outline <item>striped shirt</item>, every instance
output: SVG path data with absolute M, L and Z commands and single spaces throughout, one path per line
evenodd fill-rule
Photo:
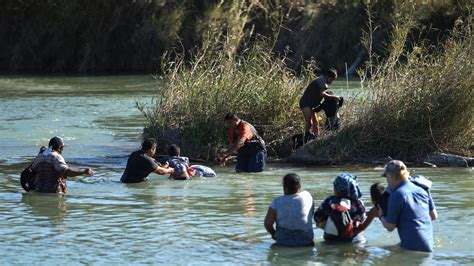
M 36 191 L 40 192 L 53 193 L 66 193 L 66 173 L 68 168 L 69 168 L 64 159 L 58 152 L 54 151 L 47 155 L 39 154 L 33 162 L 32 166 L 33 170 L 37 172 L 36 180 L 35 181 Z

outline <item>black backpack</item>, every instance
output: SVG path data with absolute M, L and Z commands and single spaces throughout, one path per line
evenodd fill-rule
M 258 133 L 254 126 L 248 122 L 244 121 L 241 121 L 248 124 L 251 130 L 253 135 L 254 135 L 252 139 L 244 143 L 246 144 L 238 151 L 247 154 L 253 154 L 257 152 L 262 151 L 266 152 L 266 146 L 265 142 L 261 136 Z
M 32 168 L 32 163 L 22 171 L 20 175 L 20 183 L 24 190 L 28 192 L 36 189 L 34 182 L 37 174 Z
M 33 162 L 29 165 L 23 170 L 20 175 L 20 183 L 24 190 L 28 192 L 36 189 L 35 182 L 35 178 L 37 174 L 32 168 Z M 47 148 L 48 147 L 42 146 L 39 151 L 38 155 L 43 153 Z

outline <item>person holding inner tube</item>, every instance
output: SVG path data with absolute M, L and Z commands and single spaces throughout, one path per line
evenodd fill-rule
M 259 135 L 254 127 L 249 123 L 241 119 L 236 115 L 232 113 L 228 113 L 224 118 L 226 125 L 229 129 L 229 145 L 228 149 L 220 154 L 219 159 L 222 167 L 223 167 L 230 156 L 237 152 L 237 162 L 235 168 L 237 172 L 262 172 L 264 168 L 266 159 L 266 149 L 264 140 Z
M 305 126 L 304 141 L 305 143 L 312 139 L 316 138 L 320 135 L 318 122 L 317 118 L 317 114 L 312 110 L 317 107 L 318 107 L 323 99 L 329 100 L 330 99 L 336 100 L 338 102 L 342 101 L 340 97 L 335 95 L 331 95 L 327 93 L 328 86 L 337 78 L 337 72 L 335 69 L 331 69 L 324 75 L 318 77 L 312 81 L 310 83 L 305 90 L 299 104 L 303 114 L 305 121 Z
M 155 155 L 157 144 L 156 140 L 153 138 L 146 138 L 142 143 L 142 147 L 140 150 L 132 152 L 129 157 L 127 163 L 126 168 L 121 178 L 121 183 L 138 183 L 147 180 L 148 175 L 151 173 L 155 173 L 159 175 L 174 174 L 174 168 L 166 168 L 162 167 L 160 163 L 156 161 L 153 157 Z

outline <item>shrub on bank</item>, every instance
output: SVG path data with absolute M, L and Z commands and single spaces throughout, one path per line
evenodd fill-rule
M 292 71 L 287 68 L 284 59 L 279 59 L 272 55 L 268 45 L 260 44 L 247 49 L 241 56 L 235 57 L 229 56 L 225 50 L 220 49 L 212 51 L 206 50 L 196 56 L 189 65 L 185 64 L 182 59 L 168 61 L 167 66 L 166 81 L 156 101 L 155 105 L 148 109 L 142 109 L 147 119 L 146 134 L 156 137 L 161 147 L 177 141 L 182 147 L 183 153 L 192 157 L 207 159 L 214 158 L 219 147 L 228 146 L 228 140 L 223 118 L 227 112 L 233 112 L 253 124 L 269 145 L 276 141 L 297 131 L 302 131 L 302 125 L 298 103 L 302 89 L 306 82 L 296 77 Z
M 340 161 L 350 161 L 389 156 L 405 160 L 415 161 L 422 160 L 429 152 L 442 151 L 472 156 L 473 146 L 473 120 L 474 85 L 472 80 L 473 66 L 472 26 L 470 18 L 467 22 L 458 21 L 449 38 L 436 47 L 428 47 L 422 44 L 415 44 L 412 51 L 406 53 L 406 38 L 413 24 L 409 22 L 395 29 L 389 49 L 390 55 L 384 62 L 372 69 L 374 75 L 363 90 L 363 96 L 360 103 L 352 107 L 353 114 L 346 127 L 337 135 L 325 141 L 325 145 L 313 150 L 315 154 L 328 156 Z

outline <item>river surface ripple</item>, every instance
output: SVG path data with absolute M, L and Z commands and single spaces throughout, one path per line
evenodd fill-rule
M 291 248 L 275 247 L 263 226 L 263 218 L 272 199 L 282 194 L 281 179 L 284 174 L 296 171 L 302 178 L 303 188 L 311 193 L 317 205 L 332 192 L 332 180 L 339 172 L 349 171 L 358 175 L 366 206 L 370 209 L 369 188 L 373 182 L 385 181 L 380 176 L 381 168 L 338 167 L 299 167 L 288 165 L 270 164 L 267 171 L 261 174 L 236 174 L 231 167 L 216 168 L 218 178 L 199 178 L 189 181 L 171 181 L 163 176 L 152 176 L 148 182 L 128 185 L 119 182 L 128 154 L 138 147 L 144 119 L 135 106 L 136 100 L 149 104 L 159 86 L 151 76 L 118 76 L 114 77 L 0 77 L 0 218 L 0 264 L 58 264 L 62 263 L 85 264 L 266 264 L 304 265 L 365 264 L 389 265 L 424 264 L 474 264 L 473 209 L 474 176 L 472 169 L 412 169 L 413 173 L 425 175 L 434 181 L 432 193 L 439 213 L 439 220 L 434 222 L 435 250 L 432 254 L 404 251 L 393 246 L 399 242 L 397 232 L 387 233 L 377 219 L 366 231 L 368 242 L 365 246 L 339 245 L 327 245 L 322 242 L 322 231 L 315 228 L 315 248 Z M 23 192 L 19 184 L 19 172 L 30 162 L 40 146 L 47 144 L 48 139 L 55 135 L 64 137 L 67 145 L 63 155 L 72 166 L 90 166 L 98 172 L 94 177 L 81 177 L 68 181 L 68 194 L 64 196 Z M 354 90 L 344 90 L 345 83 L 336 84 L 334 91 L 341 94 L 353 94 Z

